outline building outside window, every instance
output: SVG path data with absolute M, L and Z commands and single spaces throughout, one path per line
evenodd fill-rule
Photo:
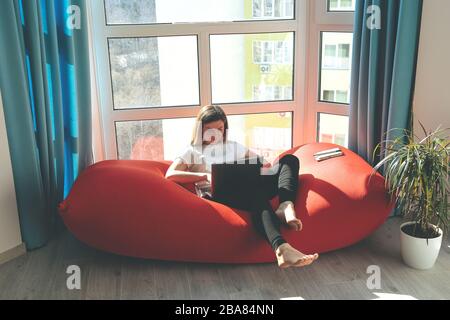
M 355 0 L 330 0 L 329 3 L 329 11 L 354 11 L 355 9 Z

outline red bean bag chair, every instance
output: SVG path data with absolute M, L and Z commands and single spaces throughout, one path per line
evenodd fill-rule
M 97 163 L 84 170 L 76 181 L 69 195 L 59 206 L 60 213 L 68 229 L 82 242 L 99 249 L 122 255 L 151 259 L 219 263 L 260 263 L 276 261 L 275 256 L 267 241 L 252 227 L 250 213 L 198 197 L 189 186 L 182 186 L 165 178 L 165 173 L 171 162 L 164 161 L 110 160 Z M 283 154 L 295 154 L 300 160 L 299 190 L 296 202 L 296 209 L 304 227 L 299 233 L 282 226 L 282 232 L 287 241 L 305 253 L 326 252 L 351 245 L 365 238 L 382 225 L 393 209 L 393 203 L 389 202 L 382 175 L 375 175 L 370 179 L 372 167 L 356 154 L 342 147 L 345 156 L 320 162 L 315 161 L 313 154 L 337 145 L 316 143 L 297 147 Z M 279 201 L 276 196 L 271 202 L 275 209 Z

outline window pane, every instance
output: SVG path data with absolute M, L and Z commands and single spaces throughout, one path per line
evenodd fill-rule
M 116 128 L 118 151 L 118 159 L 149 160 L 172 160 L 190 143 L 191 135 L 195 122 L 195 118 L 151 120 L 116 122 Z M 267 161 L 272 161 L 281 153 L 292 147 L 292 113 L 265 113 L 263 114 L 239 115 L 228 116 L 229 124 L 229 131 L 228 136 L 230 140 L 237 141 L 245 145 L 255 152 L 265 157 Z
M 328 5 L 329 11 L 355 11 L 355 0 L 328 0 Z
M 350 92 L 351 70 L 351 63 L 353 35 L 347 32 L 322 32 L 322 54 L 320 76 L 320 95 L 319 100 L 327 102 L 342 103 L 349 104 L 349 95 L 346 93 Z M 345 98 L 342 93 L 346 91 Z M 329 93 L 333 91 L 333 95 Z
M 197 36 L 175 36 L 170 37 L 124 38 L 108 38 L 110 58 L 114 105 L 114 109 L 142 108 L 168 106 L 199 105 L 199 94 L 197 48 Z
M 283 33 L 240 34 L 224 35 L 212 35 L 210 43 L 211 49 L 212 97 L 213 103 L 229 103 L 282 100 L 292 100 L 292 92 L 287 96 L 281 94 L 279 98 L 274 98 L 273 87 L 278 86 L 282 88 L 292 88 L 293 76 L 293 51 L 294 45 L 293 32 Z M 259 89 L 260 94 L 256 93 Z
M 268 20 L 293 19 L 294 5 L 293 0 L 219 0 L 217 1 L 205 0 L 105 0 L 105 8 L 107 24 L 144 24 L 167 23 L 194 22 L 233 21 L 258 20 Z
M 347 116 L 333 115 L 331 114 L 319 113 L 318 122 L 318 142 L 332 143 L 340 145 L 348 148 L 348 141 L 349 119 Z

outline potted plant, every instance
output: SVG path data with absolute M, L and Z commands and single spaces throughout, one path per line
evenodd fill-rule
M 426 138 L 421 139 L 413 134 L 412 130 L 404 130 L 393 140 L 386 140 L 377 145 L 374 154 L 384 146 L 385 153 L 383 158 L 374 168 L 374 173 L 381 169 L 386 181 L 386 188 L 392 200 L 396 202 L 401 216 L 409 220 L 401 225 L 401 252 L 403 260 L 406 264 L 414 268 L 423 270 L 433 268 L 440 251 L 443 235 L 447 233 L 449 222 L 448 202 L 449 184 L 450 140 L 446 130 L 439 128 L 432 132 L 427 132 L 423 125 L 419 122 Z

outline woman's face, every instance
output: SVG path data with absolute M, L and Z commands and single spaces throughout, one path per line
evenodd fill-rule
M 223 120 L 217 120 L 219 121 L 210 122 L 203 125 L 202 133 L 203 139 L 203 144 L 208 145 L 222 142 L 225 132 L 225 125 Z

